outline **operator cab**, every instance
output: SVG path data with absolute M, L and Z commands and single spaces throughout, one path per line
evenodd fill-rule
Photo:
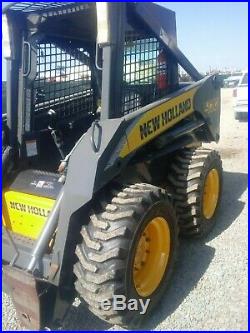
M 15 152 L 17 168 L 29 168 L 55 172 L 63 159 L 69 154 L 76 143 L 95 121 L 123 117 L 149 104 L 164 98 L 170 93 L 180 89 L 178 74 L 178 63 L 173 53 L 160 38 L 164 39 L 164 31 L 168 32 L 169 40 L 172 44 L 176 44 L 175 14 L 169 10 L 164 10 L 166 19 L 159 39 L 159 28 L 155 22 L 155 30 L 150 30 L 142 18 L 151 19 L 149 13 L 143 13 L 144 7 L 139 4 L 123 4 L 124 10 L 114 4 L 107 10 L 107 3 L 62 2 L 58 3 L 28 3 L 22 2 L 10 5 L 4 10 L 5 50 L 8 65 L 7 94 L 7 132 L 5 145 L 12 147 Z M 152 4 L 150 8 L 158 15 L 161 15 L 161 8 Z

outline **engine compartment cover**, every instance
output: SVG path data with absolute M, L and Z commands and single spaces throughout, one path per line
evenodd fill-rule
M 31 239 L 37 239 L 40 234 L 50 212 L 61 189 L 63 184 L 58 181 L 60 176 L 60 175 L 37 170 L 30 169 L 19 172 L 11 184 L 7 188 L 3 190 L 2 197 L 2 221 L 4 226 L 10 231 Z

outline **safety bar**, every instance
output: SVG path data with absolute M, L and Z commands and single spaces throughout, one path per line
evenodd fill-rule
M 49 241 L 54 233 L 56 229 L 58 222 L 60 208 L 64 193 L 64 190 L 62 189 L 53 207 L 40 235 L 35 244 L 31 255 L 31 259 L 28 265 L 27 270 L 28 272 L 32 272 L 35 269 L 36 265 L 41 259 L 45 251 Z

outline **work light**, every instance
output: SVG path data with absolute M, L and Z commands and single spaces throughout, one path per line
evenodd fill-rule
M 10 36 L 8 22 L 7 16 L 6 15 L 2 15 L 2 28 L 3 46 L 3 54 L 6 59 L 11 58 L 11 53 Z
M 108 12 L 108 3 L 106 2 L 96 2 L 97 18 L 97 43 L 102 46 L 109 43 L 110 41 L 109 25 Z

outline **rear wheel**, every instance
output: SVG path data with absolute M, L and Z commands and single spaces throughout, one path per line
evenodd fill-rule
M 222 163 L 218 152 L 203 147 L 195 149 L 184 149 L 175 157 L 171 166 L 168 178 L 170 186 L 169 190 L 173 195 L 176 207 L 177 215 L 179 221 L 180 231 L 182 235 L 192 237 L 205 237 L 211 230 L 216 222 L 215 217 L 220 201 L 222 189 Z
M 102 203 L 103 207 L 102 211 L 96 212 L 91 215 L 89 225 L 82 227 L 82 243 L 77 246 L 76 253 L 79 260 L 73 268 L 77 279 L 75 286 L 81 298 L 83 298 L 92 312 L 102 319 L 112 324 L 117 324 L 127 327 L 131 327 L 139 325 L 142 318 L 148 315 L 163 293 L 171 275 L 177 252 L 178 238 L 178 228 L 175 213 L 168 197 L 157 187 L 146 184 L 135 184 L 123 188 L 110 198 L 109 203 Z M 120 311 L 114 308 L 115 304 L 114 295 L 121 295 L 126 298 L 126 309 Z M 143 311 L 137 299 L 142 299 L 145 304 L 146 299 L 151 299 L 145 315 L 139 313 Z M 103 309 L 101 302 L 105 300 L 109 300 L 111 305 L 107 310 Z M 137 301 L 137 306 L 132 304 L 127 301 L 132 299 Z

